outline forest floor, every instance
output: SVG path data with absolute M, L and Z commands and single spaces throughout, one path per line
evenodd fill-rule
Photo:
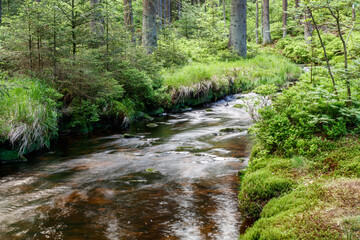
M 284 158 L 272 155 L 265 157 L 259 157 L 253 156 L 249 166 L 241 181 L 241 188 L 239 196 L 240 202 L 240 207 L 246 207 L 258 213 L 260 218 L 255 223 L 240 239 L 360 239 L 360 139 L 346 138 L 333 143 L 332 149 L 308 158 L 302 157 Z M 253 150 L 253 155 L 257 151 L 256 146 Z

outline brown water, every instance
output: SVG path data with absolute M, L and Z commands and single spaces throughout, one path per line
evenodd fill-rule
M 95 134 L 85 137 L 62 137 L 52 152 L 39 154 L 32 156 L 29 163 L 5 165 L 0 166 L 0 240 L 25 239 L 98 239 L 182 239 L 186 240 L 209 239 L 237 239 L 240 231 L 244 231 L 247 223 L 238 210 L 237 195 L 238 182 L 236 173 L 245 167 L 249 153 L 249 142 L 246 129 L 252 122 L 246 112 L 232 106 L 241 103 L 240 95 L 234 95 L 211 105 L 212 111 L 202 109 L 184 113 L 165 116 L 154 120 L 159 126 L 150 130 L 145 123 L 136 123 L 127 131 L 138 138 L 124 139 L 121 134 L 110 135 L 106 133 Z M 219 131 L 230 127 L 243 127 L 241 131 L 229 133 Z

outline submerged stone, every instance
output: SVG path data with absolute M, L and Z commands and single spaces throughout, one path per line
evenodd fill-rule
M 148 128 L 154 128 L 158 127 L 158 124 L 154 123 L 150 123 L 146 125 Z

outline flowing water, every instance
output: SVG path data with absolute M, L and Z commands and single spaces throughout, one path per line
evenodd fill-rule
M 125 138 L 120 134 L 92 134 L 92 136 L 62 137 L 54 147 L 53 152 L 37 154 L 31 158 L 29 163 L 0 165 L 0 240 L 25 239 L 97 239 L 142 239 L 177 239 L 190 240 L 205 239 L 234 240 L 246 227 L 247 223 L 238 210 L 237 194 L 238 188 L 237 172 L 246 166 L 249 153 L 249 140 L 246 129 L 250 126 L 251 120 L 248 114 L 243 110 L 232 106 L 242 103 L 242 95 L 234 95 L 213 104 L 207 109 L 201 109 L 179 114 L 172 114 L 154 119 L 158 126 L 151 129 L 141 122 L 135 123 L 127 132 L 137 137 Z M 236 128 L 236 131 L 220 131 L 226 128 Z

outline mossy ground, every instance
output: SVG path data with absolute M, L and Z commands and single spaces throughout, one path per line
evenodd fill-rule
M 347 138 L 332 144 L 330 148 L 326 149 L 313 158 L 298 157 L 290 158 L 284 158 L 272 156 L 253 156 L 249 167 L 241 181 L 241 190 L 239 195 L 240 205 L 244 213 L 259 218 L 255 223 L 240 239 L 262 239 L 266 240 L 277 239 L 360 239 L 360 143 L 359 139 Z

